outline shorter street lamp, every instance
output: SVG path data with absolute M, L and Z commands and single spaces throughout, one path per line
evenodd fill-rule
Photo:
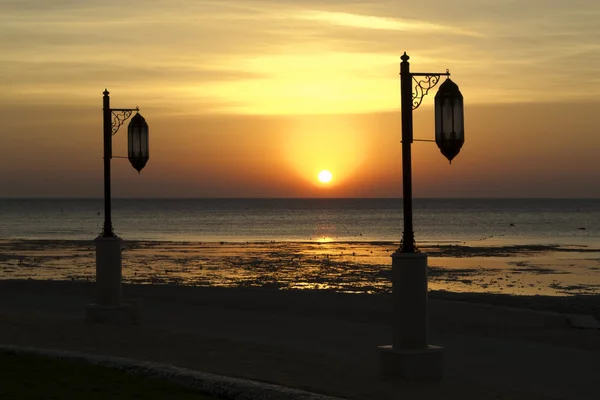
M 131 115 L 135 111 L 136 113 L 131 120 L 128 126 L 128 158 L 133 167 L 139 172 L 144 168 L 149 158 L 149 130 L 146 121 L 139 113 L 139 109 L 111 109 L 109 93 L 106 89 L 103 93 L 103 121 L 104 187 L 104 223 L 102 233 L 94 240 L 96 247 L 96 284 L 97 288 L 96 303 L 89 304 L 86 309 L 86 318 L 91 321 L 102 322 L 133 322 L 137 320 L 137 309 L 133 303 L 122 303 L 122 259 L 121 255 L 122 239 L 114 234 L 111 217 L 111 178 L 112 136 L 116 134 L 121 126 Z
M 419 107 L 423 99 L 438 83 L 441 76 L 449 77 L 451 73 L 410 73 L 409 55 L 405 53 L 402 57 L 400 77 L 401 89 L 402 152 L 404 229 L 401 246 L 392 256 L 393 337 L 391 346 L 380 346 L 380 376 L 385 379 L 408 378 L 438 378 L 442 376 L 442 347 L 428 345 L 427 334 L 427 293 L 428 289 L 427 268 L 427 256 L 419 251 L 415 243 L 413 228 L 412 196 L 411 147 L 413 140 L 413 110 Z M 457 85 L 448 78 L 441 84 L 435 97 L 435 140 L 442 154 L 451 162 L 459 152 L 464 142 L 464 109 L 463 98 Z

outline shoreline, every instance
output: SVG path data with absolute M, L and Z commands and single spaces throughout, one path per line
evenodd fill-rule
M 266 287 L 237 287 L 191 286 L 166 283 L 122 283 L 124 299 L 131 298 L 131 293 L 142 293 L 146 296 L 153 297 L 152 293 L 172 293 L 171 297 L 179 300 L 190 298 L 196 292 L 210 293 L 219 299 L 221 306 L 225 307 L 233 305 L 227 298 L 227 293 L 253 295 L 267 298 L 276 297 L 287 300 L 284 305 L 278 304 L 269 305 L 266 301 L 259 302 L 262 308 L 272 308 L 295 307 L 292 299 L 299 298 L 321 297 L 336 305 L 337 299 L 351 300 L 356 305 L 368 298 L 368 302 L 378 304 L 377 308 L 387 313 L 386 307 L 391 305 L 391 292 L 365 293 L 341 292 L 325 289 L 281 289 Z M 563 314 L 582 314 L 594 316 L 600 323 L 600 294 L 564 296 L 530 295 L 499 294 L 495 293 L 453 292 L 440 290 L 429 290 L 428 295 L 429 299 L 434 301 L 453 302 L 469 305 L 480 305 L 527 311 Z M 95 282 L 89 281 L 57 280 L 43 280 L 31 279 L 0 279 L 0 288 L 11 290 L 18 289 L 38 294 L 43 293 L 54 293 L 60 288 L 82 296 L 88 295 L 89 301 L 93 301 L 96 287 Z M 321 308 L 324 304 L 320 304 L 315 310 Z M 336 308 L 330 305 L 325 308 Z
M 294 289 L 316 289 L 346 292 L 385 293 L 391 290 L 391 256 L 400 243 L 387 241 L 335 242 L 224 242 L 138 241 L 124 240 L 122 248 L 123 282 L 145 284 L 177 284 L 181 286 L 267 287 L 285 290 Z M 600 248 L 530 244 L 494 246 L 483 244 L 459 245 L 455 244 L 421 245 L 420 249 L 428 255 L 429 273 L 429 288 L 433 291 L 566 296 L 600 294 Z M 91 281 L 95 280 L 95 246 L 93 240 L 30 240 L 0 239 L 0 279 L 23 279 Z
M 328 240 L 324 241 L 314 240 L 220 240 L 205 241 L 193 240 L 163 240 L 125 239 L 121 238 L 124 246 L 141 244 L 150 245 L 205 245 L 209 246 L 224 245 L 238 246 L 249 245 L 323 245 L 361 245 L 384 246 L 400 246 L 402 242 L 391 240 Z M 552 250 L 568 252 L 600 252 L 600 246 L 595 247 L 585 244 L 547 244 L 525 243 L 520 244 L 514 243 L 476 244 L 484 240 L 460 241 L 449 240 L 445 241 L 420 241 L 419 250 L 428 249 L 447 249 L 470 250 L 474 252 L 480 252 L 486 249 L 490 251 L 496 250 L 519 251 L 537 251 Z M 13 238 L 0 238 L 0 245 L 13 244 L 21 244 L 52 245 L 56 244 L 79 245 L 93 245 L 95 239 L 59 239 L 45 238 L 41 239 Z M 459 254 L 464 256 L 469 254 Z
M 122 283 L 123 299 L 129 301 L 154 302 L 157 298 L 167 303 L 176 302 L 221 308 L 239 308 L 243 309 L 255 307 L 265 310 L 275 310 L 314 315 L 322 313 L 338 314 L 338 308 L 352 305 L 351 309 L 358 315 L 365 314 L 358 318 L 378 320 L 383 316 L 391 313 L 392 301 L 392 294 L 383 292 L 369 294 L 365 293 L 341 292 L 324 289 L 282 289 L 267 287 L 241 287 L 189 286 L 174 284 L 154 284 Z M 498 310 L 506 309 L 519 311 L 546 312 L 560 314 L 584 314 L 594 316 L 600 323 L 600 294 L 592 295 L 577 295 L 568 297 L 539 295 L 523 296 L 508 294 L 453 292 L 430 290 L 427 297 L 434 303 L 462 304 L 469 307 L 492 307 Z M 51 297 L 63 292 L 64 296 L 74 296 L 94 301 L 96 287 L 95 282 L 86 281 L 19 279 L 0 279 L 0 288 L 4 293 L 19 292 Z M 238 302 L 238 298 L 252 299 L 249 304 Z M 447 318 L 439 315 L 435 317 L 443 320 Z M 369 309 L 369 316 L 364 312 Z
M 371 239 L 358 239 L 360 240 L 327 238 L 313 239 L 241 239 L 211 238 L 210 240 L 186 239 L 129 239 L 116 235 L 125 243 L 140 243 L 138 242 L 157 244 L 163 243 L 170 244 L 224 244 L 233 245 L 256 244 L 347 244 L 395 245 L 400 246 L 402 240 Z M 498 238 L 488 237 L 490 238 L 466 239 L 448 239 L 444 240 L 434 239 L 422 239 L 418 241 L 418 248 L 427 248 L 445 246 L 481 247 L 499 248 L 503 247 L 576 248 L 586 248 L 592 251 L 600 251 L 600 245 L 596 247 L 589 244 L 579 243 L 562 244 L 554 241 L 550 241 L 546 238 Z M 0 237 L 0 243 L 15 242 L 54 243 L 93 243 L 95 239 L 102 236 L 98 235 L 87 239 L 55 238 Z

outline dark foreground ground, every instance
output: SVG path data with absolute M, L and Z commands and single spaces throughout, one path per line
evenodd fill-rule
M 124 296 L 139 300 L 143 310 L 143 323 L 127 327 L 84 323 L 84 305 L 93 301 L 95 284 L 79 282 L 19 281 L 0 281 L 0 344 L 71 350 L 167 363 L 202 371 L 263 381 L 351 399 L 598 399 L 600 394 L 597 378 L 600 374 L 600 330 L 584 330 L 571 327 L 568 318 L 554 313 L 525 311 L 482 304 L 484 300 L 499 303 L 575 312 L 593 313 L 598 300 L 593 297 L 567 300 L 536 298 L 525 299 L 433 293 L 430 302 L 430 343 L 445 347 L 445 378 L 440 382 L 382 382 L 378 376 L 378 346 L 391 343 L 391 305 L 388 295 L 358 295 L 313 291 L 282 291 L 262 289 L 203 288 L 143 285 L 124 285 Z M 455 301 L 466 298 L 479 303 Z
M 4 353 L 0 352 L 0 372 L 4 380 L 0 386 L 0 398 L 26 400 L 45 399 L 128 400 L 132 399 L 161 400 L 168 398 L 173 398 L 181 400 L 216 400 L 216 397 L 202 396 L 192 389 L 179 386 L 165 380 L 152 379 L 148 377 L 130 374 L 107 367 L 86 364 L 80 361 L 60 359 L 34 355 Z

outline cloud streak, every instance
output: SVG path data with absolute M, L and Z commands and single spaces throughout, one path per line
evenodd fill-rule
M 301 19 L 354 28 L 395 31 L 417 33 L 448 33 L 467 36 L 484 36 L 476 32 L 450 26 L 425 21 L 400 19 L 396 18 L 384 17 L 343 12 L 319 11 L 306 11 L 300 13 L 297 17 Z
M 540 0 L 517 5 L 514 1 L 458 0 L 451 5 L 435 0 L 422 0 L 417 5 L 385 0 L 374 2 L 323 0 L 274 1 L 268 0 L 195 1 L 185 0 L 132 0 L 127 8 L 116 0 L 78 2 L 74 0 L 41 1 L 0 1 L 0 67 L 13 99 L 18 102 L 51 93 L 79 96 L 103 83 L 129 93 L 133 97 L 160 91 L 172 102 L 190 102 L 190 111 L 197 109 L 194 103 L 213 99 L 220 109 L 244 113 L 364 112 L 397 107 L 396 91 L 399 56 L 407 50 L 414 71 L 442 71 L 449 68 L 471 103 L 545 100 L 555 96 L 588 98 L 600 94 L 600 85 L 595 77 L 600 53 L 600 30 L 596 21 L 600 6 L 579 0 L 551 2 L 540 15 Z M 561 72 L 558 63 L 569 69 L 568 75 Z M 572 91 L 583 83 L 585 91 Z

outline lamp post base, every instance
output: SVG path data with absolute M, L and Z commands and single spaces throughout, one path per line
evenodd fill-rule
M 380 346 L 380 375 L 383 380 L 398 379 L 437 379 L 442 377 L 442 347 L 428 345 L 427 330 L 428 321 L 427 298 L 428 288 L 427 267 L 427 256 L 422 253 L 407 253 L 397 252 L 392 255 L 392 294 L 393 308 L 392 335 L 392 345 Z
M 108 237 L 99 236 L 94 240 L 96 248 L 96 303 L 108 306 L 116 306 L 121 303 L 122 293 L 121 285 L 122 277 L 122 239 L 116 236 Z
M 96 302 L 86 306 L 86 322 L 91 322 L 115 324 L 135 324 L 140 322 L 141 318 L 141 306 L 138 300 L 122 300 L 122 239 L 116 236 L 99 236 L 94 240 L 96 247 Z
M 390 345 L 379 347 L 380 357 L 380 377 L 384 380 L 419 380 L 426 379 L 437 380 L 442 378 L 443 374 L 443 348 L 436 346 L 428 346 L 423 349 L 408 350 L 400 349 L 395 349 Z

